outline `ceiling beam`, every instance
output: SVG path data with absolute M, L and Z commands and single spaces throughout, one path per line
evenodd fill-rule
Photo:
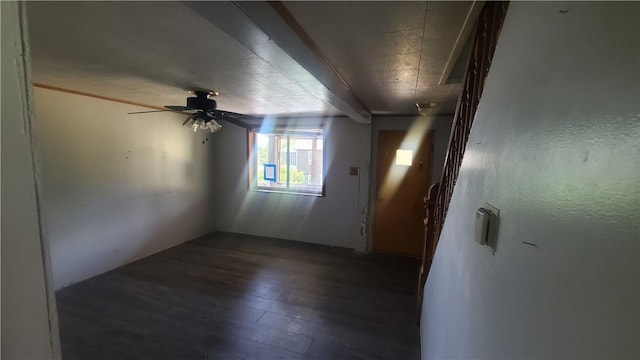
M 485 1 L 474 1 L 470 7 L 464 22 L 458 34 L 456 41 L 447 61 L 445 68 L 439 80 L 438 85 L 445 85 L 463 49 L 475 26 L 476 21 L 484 5 Z
M 371 123 L 371 112 L 356 95 L 346 82 L 322 55 L 306 33 L 281 3 L 257 2 L 213 2 L 189 1 L 184 4 L 233 38 L 314 96 L 328 103 L 355 121 L 362 123 Z M 309 81 L 309 73 L 324 86 L 317 86 L 317 81 Z M 306 70 L 300 72 L 300 66 Z

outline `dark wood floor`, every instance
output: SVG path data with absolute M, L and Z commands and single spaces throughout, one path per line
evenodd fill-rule
M 61 290 L 56 293 L 63 359 L 412 359 L 420 359 L 419 330 L 415 322 L 415 287 L 418 264 L 416 260 L 379 254 L 359 255 L 351 251 L 287 241 L 217 233 L 189 242 Z

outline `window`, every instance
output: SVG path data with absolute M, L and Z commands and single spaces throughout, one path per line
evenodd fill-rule
M 249 133 L 250 152 L 252 156 L 251 163 L 250 180 L 253 188 L 260 191 L 283 192 L 324 196 L 324 154 L 323 150 L 324 144 L 323 129 L 319 128 L 307 129 L 275 128 L 268 131 L 255 130 Z

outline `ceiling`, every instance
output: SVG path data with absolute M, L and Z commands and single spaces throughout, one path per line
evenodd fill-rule
M 424 111 L 434 114 L 452 113 L 461 88 L 459 81 L 467 43 L 480 3 L 472 2 L 287 2 L 273 4 L 264 2 L 40 2 L 28 1 L 27 9 L 32 65 L 32 81 L 38 84 L 157 107 L 185 104 L 186 89 L 201 88 L 217 90 L 220 94 L 216 99 L 220 109 L 246 114 L 309 115 L 346 115 L 358 121 L 367 122 L 372 114 L 417 114 L 416 104 L 436 103 Z

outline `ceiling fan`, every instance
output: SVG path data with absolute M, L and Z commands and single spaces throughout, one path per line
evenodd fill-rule
M 242 120 L 245 119 L 256 119 L 251 116 L 217 109 L 217 102 L 209 97 L 218 96 L 218 92 L 214 91 L 197 89 L 188 92 L 196 96 L 187 97 L 186 106 L 174 106 L 170 105 L 164 106 L 166 110 L 159 110 L 132 112 L 127 114 L 136 114 L 169 111 L 184 113 L 189 114 L 183 123 L 184 126 L 191 127 L 194 132 L 201 131 L 214 133 L 223 127 L 216 120 L 224 120 L 241 127 L 248 127 Z

